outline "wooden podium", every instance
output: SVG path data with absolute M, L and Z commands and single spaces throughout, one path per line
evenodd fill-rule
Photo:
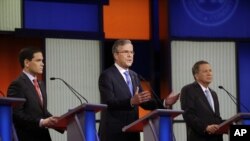
M 107 107 L 107 105 L 101 104 L 83 104 L 71 110 L 59 117 L 58 124 L 51 128 L 53 128 L 63 130 L 67 130 L 67 140 L 70 141 L 98 141 L 99 139 L 98 135 L 97 137 L 96 126 L 96 122 L 95 113 Z
M 1 97 L 0 100 L 0 141 L 8 141 L 17 140 L 17 138 L 15 132 L 14 127 L 12 123 L 12 107 L 13 107 L 24 102 L 26 100 L 22 98 L 17 98 Z
M 171 141 L 173 140 L 173 136 L 172 119 L 181 114 L 184 112 L 181 110 L 173 110 L 161 109 L 157 109 L 155 110 L 143 117 L 128 125 L 122 128 L 123 132 L 139 132 L 143 131 L 144 133 L 144 141 Z
M 239 113 L 235 115 L 230 118 L 219 125 L 219 128 L 216 132 L 216 134 L 226 134 L 230 132 L 230 125 L 235 124 L 233 123 L 237 123 L 245 119 L 250 119 L 250 113 Z

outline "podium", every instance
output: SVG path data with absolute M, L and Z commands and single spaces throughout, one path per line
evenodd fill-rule
M 74 140 L 75 141 L 95 141 L 99 140 L 98 136 L 97 135 L 96 128 L 95 113 L 107 107 L 107 105 L 101 104 L 83 104 L 71 110 L 59 117 L 58 122 L 54 127 L 51 128 L 62 130 L 67 130 L 67 140 L 70 141 Z
M 230 132 L 230 125 L 231 125 L 245 119 L 250 119 L 250 113 L 239 113 L 235 115 L 230 118 L 219 125 L 219 128 L 216 132 L 216 134 L 226 134 Z
M 184 112 L 181 110 L 173 110 L 161 109 L 157 109 L 132 123 L 122 128 L 123 132 L 139 132 L 143 131 L 144 133 L 144 141 L 171 141 L 173 140 L 173 136 L 172 119 L 181 114 Z
M 12 107 L 13 107 L 24 102 L 26 100 L 22 98 L 17 98 L 1 97 L 0 100 L 0 140 L 3 141 L 12 141 L 12 139 L 17 140 L 17 139 L 14 128 L 12 127 L 14 127 L 12 123 Z

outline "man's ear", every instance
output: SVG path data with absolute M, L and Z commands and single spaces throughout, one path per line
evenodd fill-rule
M 114 60 L 117 60 L 118 55 L 119 54 L 115 53 L 113 55 Z
M 28 59 L 25 59 L 24 62 L 24 67 L 28 67 L 30 62 Z
M 196 75 L 198 75 L 197 72 L 194 76 L 194 77 L 196 81 L 198 76 Z

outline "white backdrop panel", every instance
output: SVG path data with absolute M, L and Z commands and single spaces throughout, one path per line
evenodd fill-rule
M 80 102 L 66 86 L 65 84 L 58 80 L 51 81 L 49 77 L 56 77 L 64 79 L 68 83 L 90 102 L 96 104 L 100 103 L 100 97 L 98 87 L 98 79 L 100 72 L 100 42 L 95 40 L 87 40 L 65 39 L 46 39 L 46 80 L 48 96 L 48 108 L 53 115 L 61 115 L 65 113 L 70 109 L 80 105 Z M 66 141 L 66 133 L 63 135 L 52 130 L 50 130 L 52 137 L 54 141 Z M 100 115 L 97 115 L 98 120 Z
M 185 85 L 194 82 L 194 80 L 191 69 L 194 63 L 200 60 L 206 60 L 211 64 L 213 72 L 213 81 L 209 87 L 216 91 L 219 99 L 220 105 L 220 110 L 222 118 L 226 119 L 234 115 L 236 112 L 237 107 L 236 106 L 225 92 L 219 89 L 218 86 L 221 85 L 225 88 L 235 96 L 236 96 L 236 69 L 235 42 L 215 42 L 181 41 L 171 41 L 171 52 L 172 74 L 172 89 L 176 92 L 180 92 L 181 88 Z M 178 127 L 174 127 L 177 141 L 182 140 L 184 135 L 186 137 L 186 130 L 179 132 Z M 174 109 L 181 109 L 179 100 L 174 106 Z M 180 116 L 176 119 L 183 120 L 182 116 Z M 226 138 L 227 141 L 227 137 L 223 137 Z
M 21 28 L 21 0 L 0 0 L 0 31 L 14 31 L 16 27 L 17 28 Z

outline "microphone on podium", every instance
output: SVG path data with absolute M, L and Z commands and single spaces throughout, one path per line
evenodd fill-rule
M 81 98 L 85 100 L 86 103 L 88 103 L 88 100 L 85 98 L 78 92 L 70 85 L 64 80 L 61 78 L 59 78 L 51 77 L 50 80 L 59 80 L 63 82 L 71 91 L 77 98 L 80 102 L 82 104 L 83 103 L 81 99 Z
M 237 98 L 235 97 L 230 93 L 222 86 L 218 86 L 218 88 L 224 90 L 235 104 L 237 107 Z M 248 112 L 250 112 L 246 106 L 239 102 L 240 106 L 241 106 Z
M 164 110 L 164 106 L 163 103 L 159 97 L 158 98 L 158 94 L 157 96 L 154 90 L 153 90 L 150 84 L 146 83 L 152 93 L 156 100 L 156 101 L 162 110 L 163 108 Z M 145 78 L 140 75 L 138 75 L 139 79 L 142 81 L 147 81 Z

